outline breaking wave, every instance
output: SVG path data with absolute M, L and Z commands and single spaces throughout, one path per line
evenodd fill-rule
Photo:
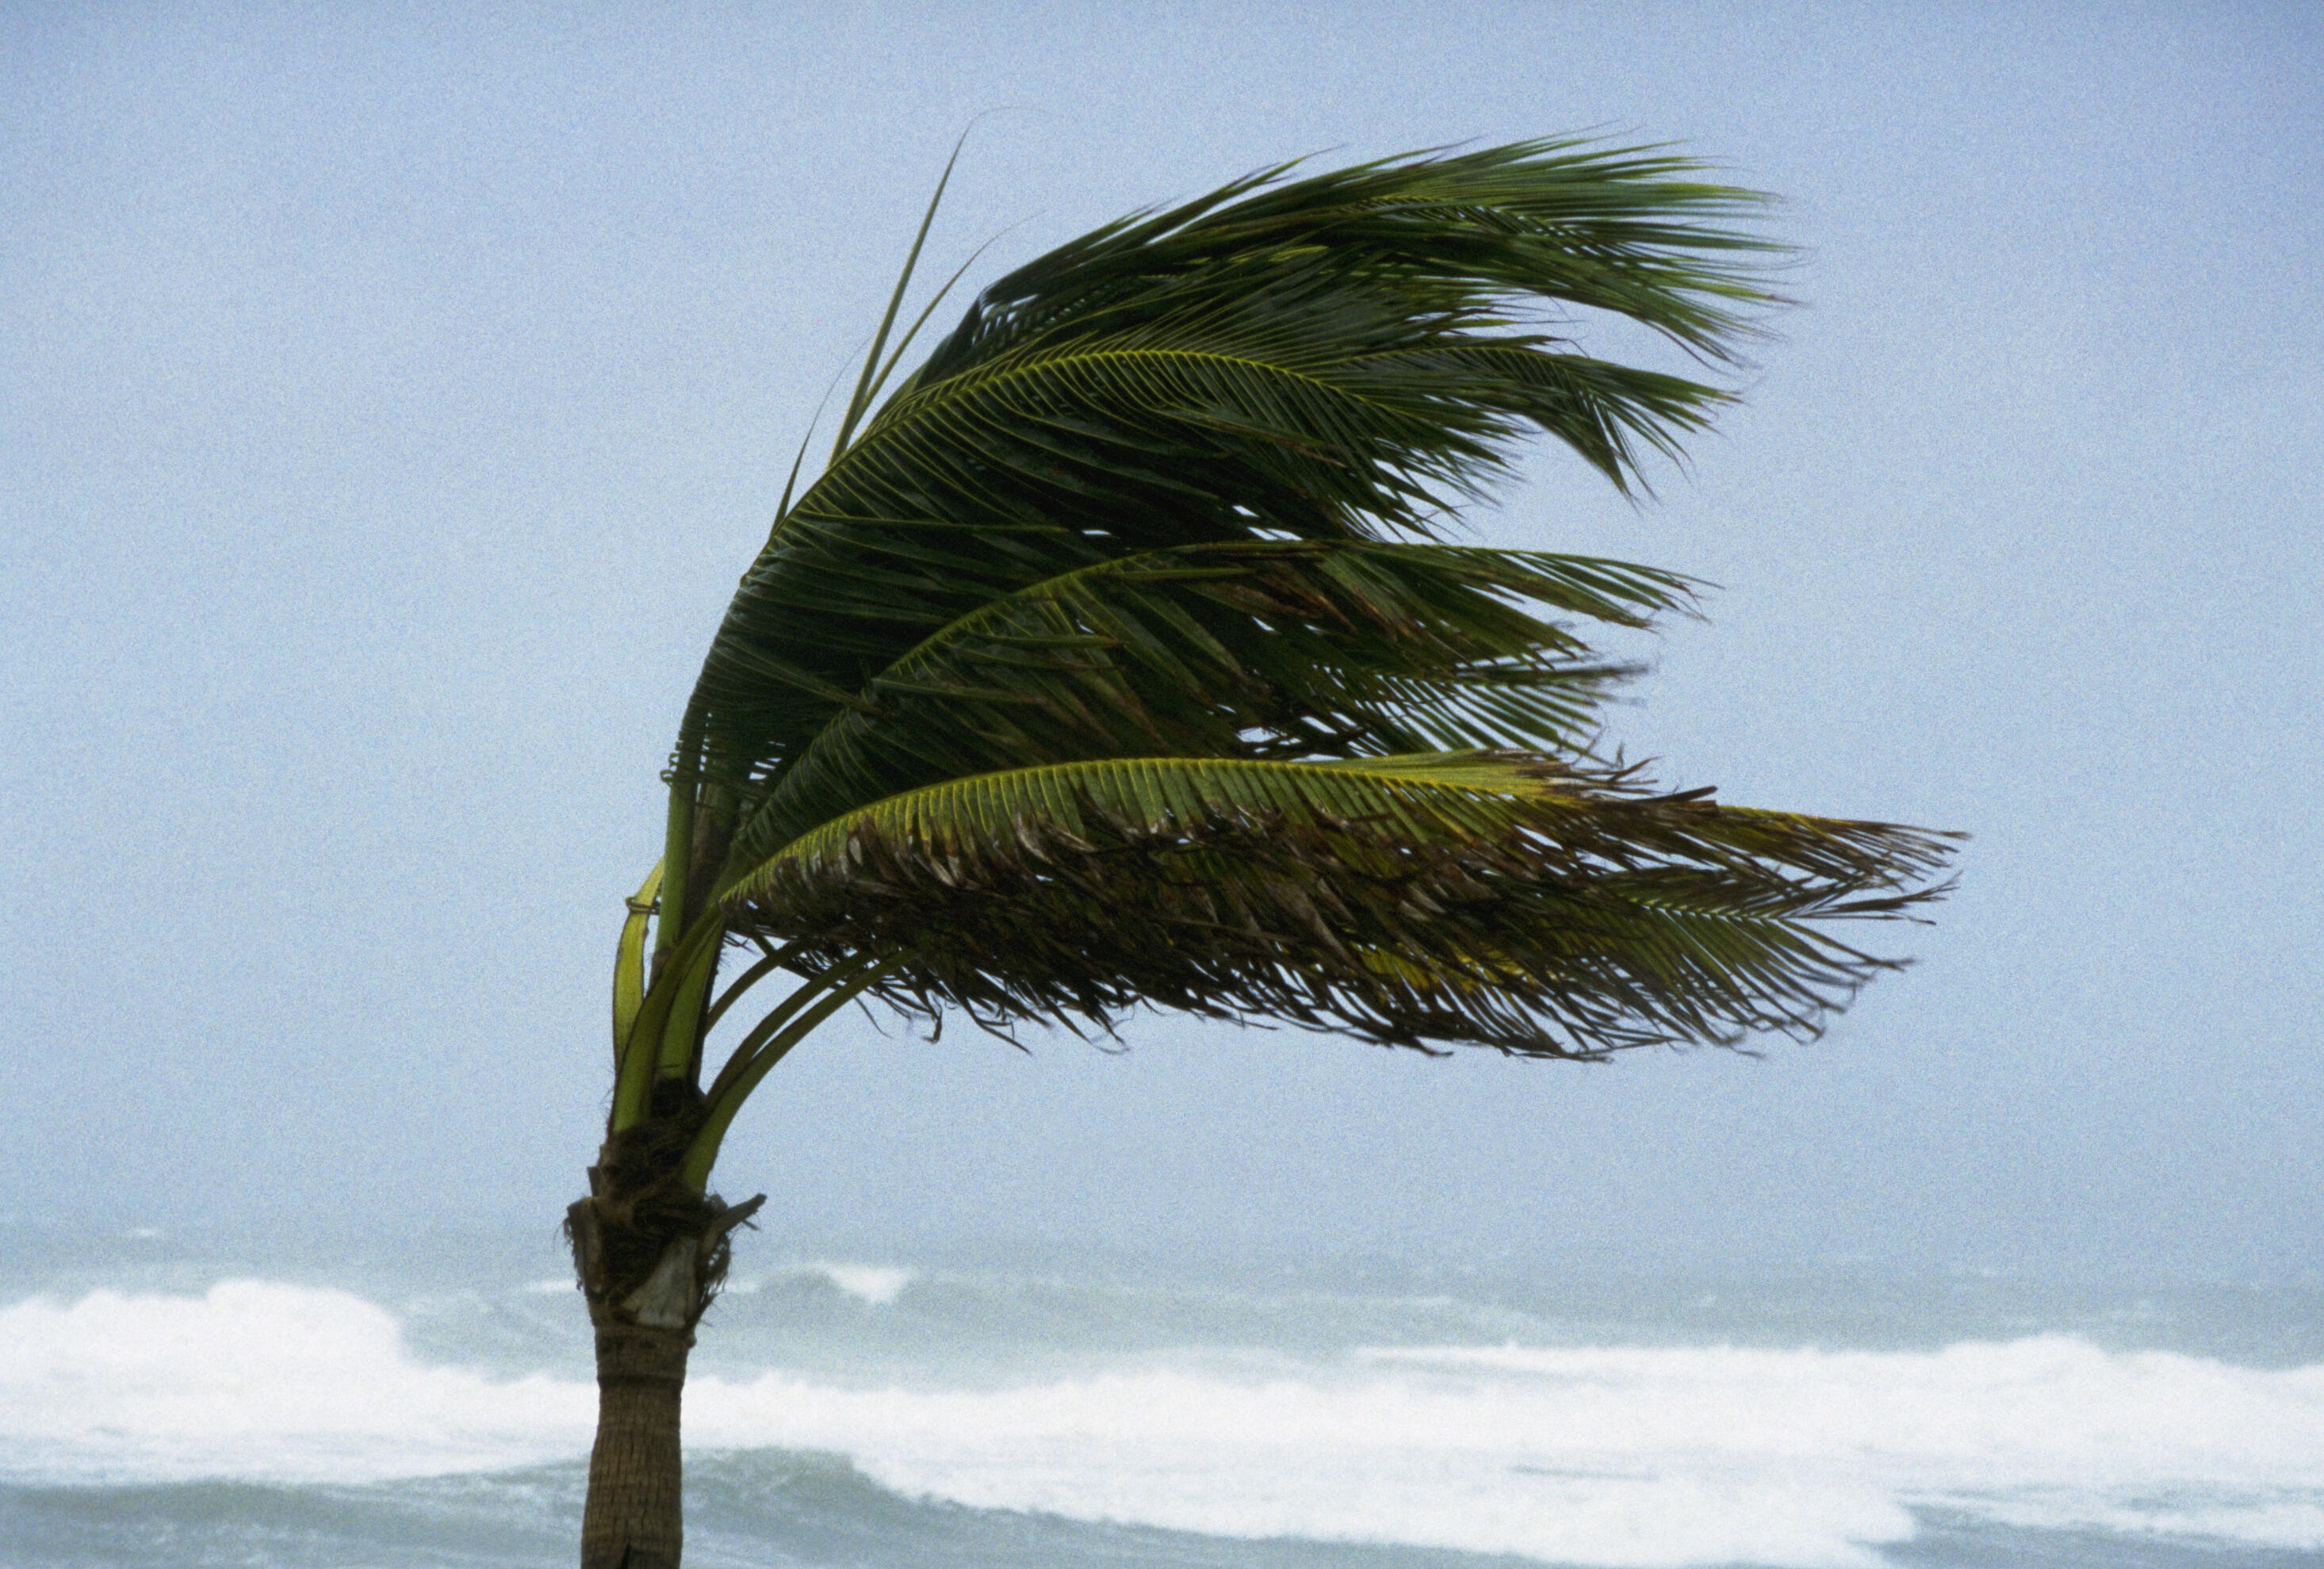
M 927 1374 L 869 1387 L 778 1368 L 696 1378 L 686 1394 L 688 1441 L 698 1451 L 835 1454 L 892 1493 L 969 1506 L 1239 1537 L 1402 1544 L 1609 1567 L 1755 1563 L 1837 1569 L 1883 1563 L 1875 1548 L 1909 1539 L 1932 1509 L 2023 1527 L 2087 1530 L 2298 1551 L 2324 1550 L 2324 1365 L 2262 1370 L 2169 1352 L 2110 1352 L 2072 1336 L 2049 1335 L 1911 1352 L 1671 1347 L 1385 1346 L 1348 1355 L 1137 1356 L 1072 1376 L 952 1380 Z M 0 1479 L 22 1488 L 195 1482 L 357 1484 L 568 1463 L 587 1448 L 595 1392 L 586 1380 L 540 1372 L 513 1378 L 420 1359 L 388 1309 L 346 1291 L 245 1278 L 193 1296 L 94 1292 L 70 1301 L 40 1297 L 0 1310 Z M 908 1277 L 873 1271 L 852 1283 L 827 1274 L 863 1303 L 891 1301 Z

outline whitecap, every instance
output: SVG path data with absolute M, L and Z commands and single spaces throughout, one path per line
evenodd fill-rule
M 1689 1347 L 1406 1346 L 1256 1365 L 1149 1358 L 1078 1376 L 955 1386 L 935 1375 L 865 1388 L 779 1369 L 742 1377 L 696 1376 L 687 1391 L 688 1440 L 699 1448 L 815 1450 L 842 1454 L 904 1496 L 1231 1536 L 1410 1544 L 1627 1569 L 1752 1562 L 1803 1569 L 1869 1569 L 1928 1507 L 1994 1522 L 2319 1552 L 2324 1541 L 2324 1366 L 2263 1370 L 2173 1353 L 2111 1352 L 2073 1336 L 2043 1336 L 1912 1352 Z M 42 1297 L 0 1310 L 0 1475 L 14 1481 L 368 1480 L 524 1465 L 586 1453 L 595 1390 L 580 1379 L 494 1377 L 418 1359 L 390 1312 L 345 1291 L 238 1279 L 196 1297 L 94 1293 L 69 1303 Z M 855 1278 L 865 1302 L 892 1302 L 911 1277 L 895 1269 Z
M 872 1306 L 889 1306 L 916 1277 L 910 1269 L 835 1261 L 819 1261 L 808 1267 L 842 1291 Z
M 364 1481 L 529 1463 L 586 1450 L 595 1412 L 593 1388 L 542 1376 L 497 1380 L 466 1369 L 425 1365 L 408 1352 L 396 1317 L 351 1293 L 256 1280 L 226 1280 L 198 1297 L 94 1292 L 70 1304 L 39 1297 L 0 1310 L 0 1480 L 32 1482 L 152 1482 L 201 1479 Z

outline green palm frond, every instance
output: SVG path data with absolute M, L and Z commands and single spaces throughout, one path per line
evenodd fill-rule
M 1270 170 L 1167 212 L 1108 226 L 1001 279 L 868 420 L 782 518 L 742 582 L 709 653 L 680 737 L 675 771 L 750 795 L 795 757 L 840 709 L 872 703 L 867 686 L 931 636 L 999 599 L 1126 557 L 1203 544 L 1429 538 L 1439 516 L 1497 480 L 1526 430 L 1546 430 L 1627 489 L 1644 450 L 1670 451 L 1729 396 L 1711 385 L 1577 354 L 1551 316 L 1575 308 L 1619 313 L 1665 334 L 1713 365 L 1731 357 L 1751 309 L 1773 300 L 1757 276 L 1770 244 L 1730 226 L 1759 205 L 1753 194 L 1691 180 L 1689 161 L 1655 152 L 1545 142 L 1478 152 L 1415 155 L 1294 180 Z
M 1100 1024 L 1140 1003 L 1219 1017 L 1278 1019 L 1399 1045 L 1481 1043 L 1517 1055 L 1586 1057 L 1654 1041 L 1720 1042 L 1758 1029 L 1805 1034 L 1887 962 L 1867 955 L 1807 923 L 1899 914 L 1934 894 L 1921 884 L 1948 853 L 1942 836 L 1903 827 L 1720 808 L 1702 794 L 1650 795 L 1631 778 L 1521 753 L 1476 752 L 1322 762 L 1172 758 L 1114 759 L 982 774 L 897 795 L 817 826 L 733 881 L 720 901 L 728 927 L 799 944 L 811 966 L 877 952 L 897 965 L 881 995 L 923 1012 L 957 1006 L 995 1029 L 1027 1019 Z
M 1565 628 L 1534 613 L 1554 609 L 1631 627 L 1690 603 L 1683 579 L 1618 563 L 1530 552 L 1338 540 L 1242 543 L 1140 553 L 1050 578 L 982 605 L 935 633 L 869 680 L 771 779 L 735 838 L 735 857 L 748 862 L 850 808 L 942 779 L 1046 762 L 1135 755 L 1286 756 L 1389 753 L 1506 744 L 1575 749 L 1587 736 L 1602 688 L 1619 674 Z

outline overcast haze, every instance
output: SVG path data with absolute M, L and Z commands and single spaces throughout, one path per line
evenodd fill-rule
M 1340 1039 L 1137 1020 L 1124 1057 L 1037 1036 L 1028 1057 L 958 1029 L 935 1045 L 847 1019 L 788 1060 L 728 1141 L 722 1186 L 773 1193 L 773 1229 L 865 1249 L 975 1236 L 1582 1259 L 1654 1269 L 1834 1261 L 2264 1277 L 2311 1272 L 2319 1238 L 2319 662 L 2324 14 L 2307 6 L 1949 7 L 1402 6 L 6 8 L 0 23 L 0 559 L 11 1058 L 0 1214 L 115 1223 L 552 1223 L 595 1149 L 607 1077 L 604 987 L 622 900 L 659 851 L 659 771 L 696 663 L 823 391 L 860 349 L 952 140 L 983 110 L 929 252 L 943 272 L 998 233 L 972 285 L 1118 214 L 1302 152 L 1347 158 L 1582 129 L 1681 143 L 1787 202 L 1768 226 L 1804 250 L 1742 407 L 1638 510 L 1553 454 L 1476 525 L 1491 539 L 1624 556 L 1713 579 L 1709 621 L 1672 628 L 1615 733 L 1669 780 L 1741 801 L 1970 830 L 1959 891 L 1932 928 L 1878 934 L 1920 964 L 1872 987 L 1821 1044 L 1766 1054 L 1637 1052 L 1601 1069 L 1385 1053 Z

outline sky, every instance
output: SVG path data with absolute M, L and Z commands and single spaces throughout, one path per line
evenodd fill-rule
M 1740 802 L 1969 830 L 1958 890 L 1930 927 L 1880 934 L 1917 964 L 1874 985 L 1819 1043 L 1764 1053 L 1636 1051 L 1600 1067 L 1393 1053 L 1329 1037 L 1137 1019 L 1121 1053 L 1035 1036 L 1023 1054 L 961 1029 L 934 1042 L 849 1014 L 784 1063 L 727 1140 L 721 1186 L 770 1195 L 770 1241 L 895 1251 L 986 1239 L 1685 1270 L 1879 1266 L 2234 1279 L 2311 1278 L 2324 1233 L 2320 919 L 2324 398 L 2324 12 L 2285 6 L 1409 5 L 0 8 L 0 856 L 14 953 L 0 1215 L 92 1226 L 552 1226 L 595 1149 L 610 1075 L 604 983 L 624 899 L 659 852 L 661 770 L 693 672 L 824 391 L 861 351 L 946 153 L 973 125 L 927 261 L 975 284 L 1103 221 L 1296 154 L 1332 161 L 1579 131 L 1682 146 L 1784 201 L 1766 226 L 1801 250 L 1739 407 L 1636 508 L 1555 452 L 1471 521 L 1480 538 L 1652 561 L 1719 584 L 1705 621 L 1670 627 L 1612 734 L 1668 781 Z

